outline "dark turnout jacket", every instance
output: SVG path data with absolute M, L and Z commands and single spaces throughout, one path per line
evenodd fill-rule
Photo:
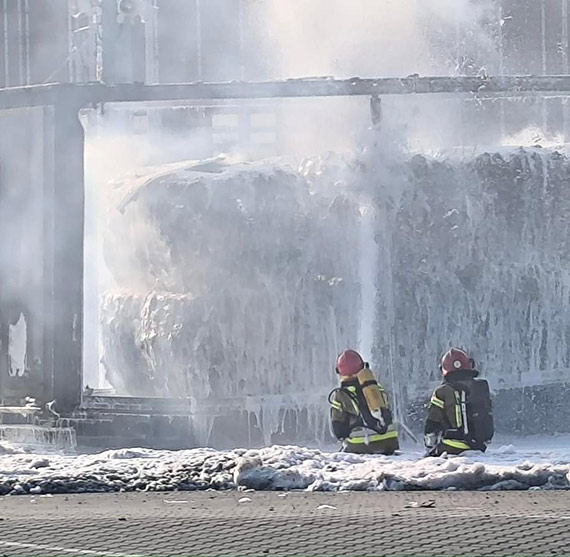
M 478 418 L 470 415 L 470 410 L 467 398 L 472 390 L 475 382 L 487 385 L 485 381 L 475 381 L 478 375 L 476 370 L 460 370 L 452 372 L 445 376 L 442 384 L 436 388 L 431 398 L 425 428 L 426 446 L 430 455 L 436 456 L 446 452 L 452 454 L 459 454 L 466 450 L 486 450 L 486 444 L 474 440 L 474 421 Z
M 333 391 L 330 396 L 332 429 L 336 437 L 343 442 L 343 451 L 352 453 L 371 454 L 377 453 L 384 454 L 392 454 L 399 449 L 398 436 L 395 424 L 391 422 L 387 424 L 384 432 L 379 432 L 367 427 L 363 418 L 363 413 L 367 411 L 366 402 L 362 396 L 357 379 L 348 378 L 342 380 L 341 387 Z M 385 408 L 389 409 L 387 397 L 382 386 L 378 383 L 384 402 Z

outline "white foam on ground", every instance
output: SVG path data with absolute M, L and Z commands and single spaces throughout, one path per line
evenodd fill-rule
M 155 491 L 213 489 L 302 490 L 315 491 L 378 490 L 485 490 L 570 489 L 570 438 L 564 436 L 556 438 L 530 438 L 514 443 L 497 443 L 485 454 L 472 452 L 462 456 L 424 458 L 419 449 L 409 449 L 396 456 L 356 455 L 292 446 L 276 446 L 259 449 L 219 451 L 211 449 L 198 449 L 175 451 L 161 451 L 146 449 L 130 449 L 112 450 L 92 455 L 54 455 L 8 454 L 0 456 L 0 494 L 26 494 L 119 491 Z

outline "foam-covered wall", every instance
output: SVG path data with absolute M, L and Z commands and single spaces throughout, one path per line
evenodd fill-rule
M 117 205 L 107 212 L 105 256 L 119 287 L 106 292 L 102 301 L 102 358 L 109 382 L 121 393 L 141 396 L 192 397 L 199 408 L 228 402 L 226 410 L 242 407 L 252 411 L 265 433 L 277 432 L 289 409 L 315 414 L 307 427 L 324 432 L 326 395 L 336 382 L 333 370 L 334 357 L 343 347 L 356 344 L 360 316 L 359 253 L 359 207 L 339 192 L 311 193 L 308 180 L 296 170 L 281 163 L 227 164 L 218 161 L 199 165 L 178 165 L 152 170 L 147 174 L 117 184 Z
M 570 276 L 569 257 L 570 163 L 561 153 L 539 149 L 487 153 L 465 160 L 436 161 L 420 156 L 412 157 L 391 201 L 380 193 L 376 199 L 386 222 L 378 224 L 380 229 L 389 231 L 380 242 L 381 259 L 387 264 L 378 273 L 379 313 L 379 334 L 376 338 L 377 358 L 388 369 L 392 355 L 401 394 L 413 398 L 420 396 L 438 379 L 437 360 L 442 350 L 451 345 L 460 345 L 470 351 L 495 390 L 564 381 L 570 378 Z M 391 303 L 393 308 L 392 350 L 388 341 L 390 324 L 382 316 Z M 388 281 L 392 288 L 383 287 Z
M 150 170 L 116 185 L 117 203 L 107 214 L 105 255 L 119 288 L 106 293 L 102 302 L 103 359 L 108 379 L 119 392 L 134 395 L 193 397 L 198 412 L 207 407 L 222 415 L 229 409 L 251 412 L 267 443 L 295 416 L 305 438 L 322 439 L 326 433 L 326 395 L 336 382 L 331 368 L 337 352 L 347 346 L 360 346 L 395 400 L 398 416 L 406 421 L 410 402 L 425 399 L 439 379 L 438 358 L 447 347 L 459 344 L 471 353 L 496 392 L 562 383 L 570 377 L 570 281 L 568 224 L 570 163 L 561 152 L 538 149 L 519 149 L 439 160 L 418 155 L 405 158 L 370 151 L 361 160 L 323 159 L 307 160 L 300 168 L 275 160 L 242 165 L 218 161 L 197 164 L 184 163 Z M 212 419 L 199 425 L 205 439 L 211 439 Z

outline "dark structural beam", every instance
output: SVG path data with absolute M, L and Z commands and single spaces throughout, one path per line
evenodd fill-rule
M 57 410 L 65 414 L 78 407 L 81 401 L 82 374 L 84 223 L 84 131 L 78 116 L 78 107 L 73 105 L 73 100 L 61 96 L 59 103 L 44 108 L 43 247 L 44 323 L 44 385 L 42 391 L 35 395 L 39 398 L 55 399 Z
M 80 404 L 82 385 L 83 299 L 84 247 L 84 131 L 77 111 L 70 111 L 66 104 L 61 103 L 54 106 L 54 136 L 53 149 L 54 203 L 52 207 L 54 224 L 53 233 L 53 280 L 54 327 L 58 334 L 54 337 L 53 350 L 54 375 L 53 380 L 54 398 L 58 403 L 57 408 L 67 412 Z
M 570 94 L 570 76 L 504 76 L 487 78 L 473 77 L 420 77 L 365 79 L 355 78 L 343 80 L 328 78 L 294 79 L 282 81 L 166 84 L 148 85 L 136 83 L 109 85 L 99 83 L 77 84 L 56 84 L 0 89 L 0 109 L 18 108 L 58 104 L 62 94 L 78 106 L 83 107 L 103 102 L 163 102 L 197 100 L 248 99 L 317 97 L 352 96 L 373 96 L 417 94 L 474 94 L 483 96 L 506 95 L 513 97 L 536 93 L 547 94 Z

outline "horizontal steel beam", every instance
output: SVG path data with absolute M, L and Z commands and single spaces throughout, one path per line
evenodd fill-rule
M 484 97 L 502 94 L 514 97 L 538 93 L 570 95 L 570 75 L 558 76 L 508 76 L 483 78 L 479 77 L 419 77 L 364 79 L 356 78 L 341 80 L 330 78 L 314 78 L 261 82 L 188 83 L 147 85 L 139 83 L 107 85 L 100 83 L 74 84 L 50 84 L 24 87 L 0 89 L 0 109 L 7 109 L 62 104 L 69 104 L 80 108 L 99 103 L 116 102 L 167 102 L 193 100 L 252 99 L 315 97 L 403 95 L 412 94 L 471 94 Z

